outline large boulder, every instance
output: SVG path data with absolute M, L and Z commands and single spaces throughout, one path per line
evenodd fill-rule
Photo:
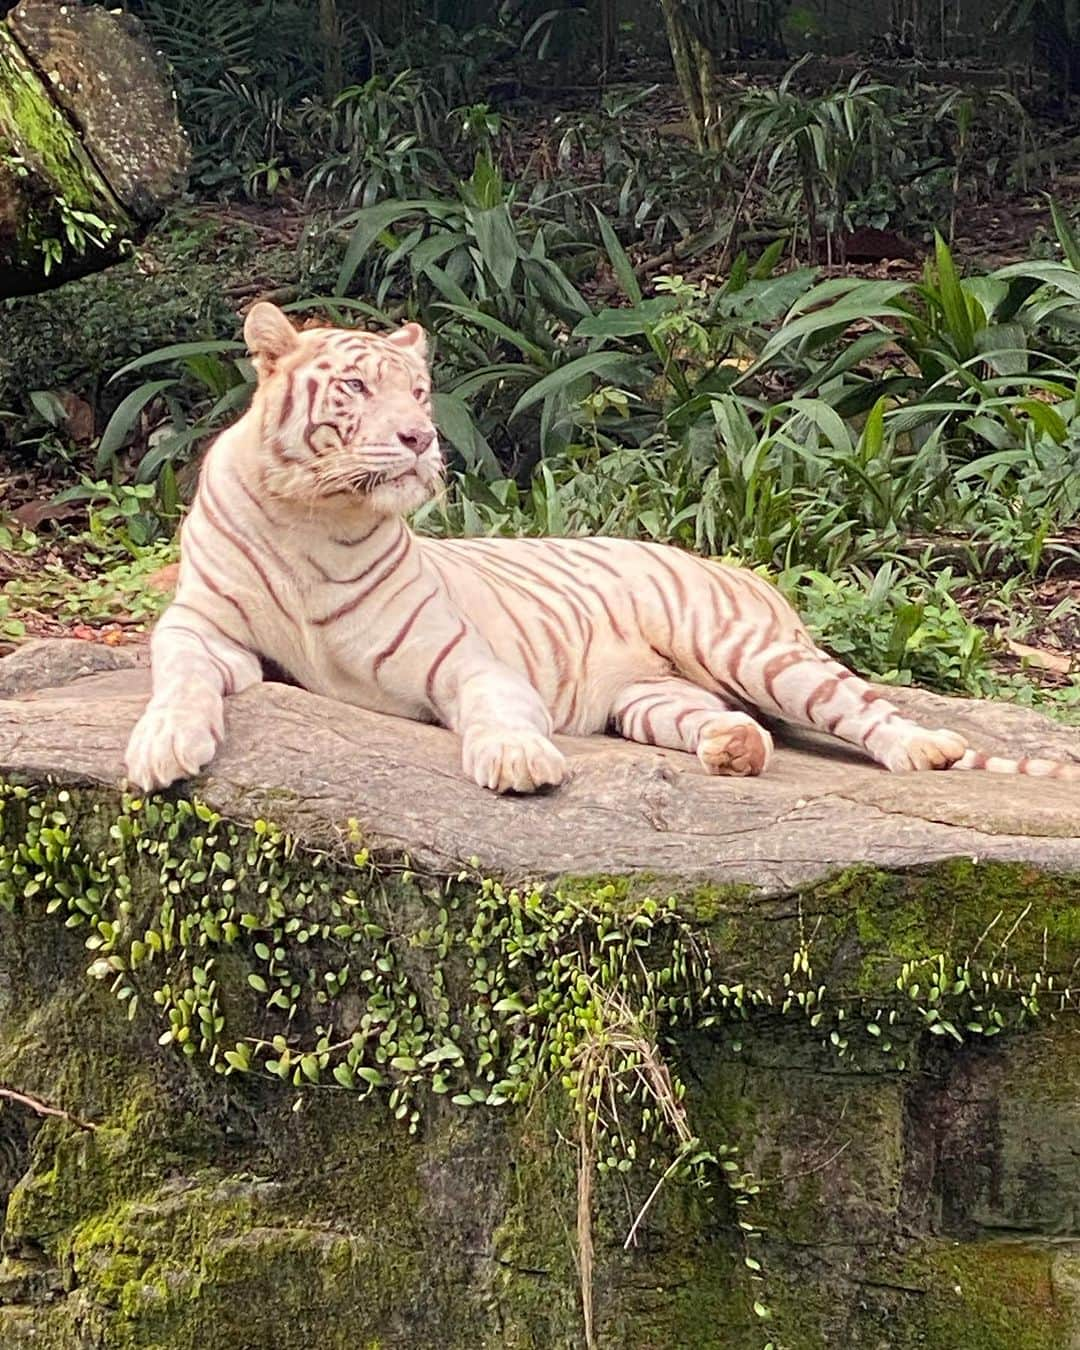
M 545 797 L 499 800 L 463 780 L 453 736 L 268 684 L 230 702 L 227 744 L 205 779 L 148 801 L 121 793 L 122 748 L 148 688 L 144 662 L 77 643 L 36 645 L 0 663 L 0 1168 L 0 1345 L 48 1350 L 244 1350 L 248 1347 L 688 1347 L 892 1350 L 1060 1350 L 1080 1343 L 1080 787 L 962 773 L 894 776 L 816 743 L 781 749 L 772 773 L 755 781 L 707 779 L 689 757 L 606 741 L 568 742 L 573 778 Z M 1080 734 L 1024 710 L 900 693 L 912 715 L 960 728 L 988 750 L 1080 758 Z
M 1080 867 L 1080 784 L 979 773 L 892 775 L 835 743 L 793 734 L 761 779 L 710 778 L 691 756 L 606 738 L 559 741 L 572 761 L 572 778 L 556 792 L 536 797 L 496 797 L 462 778 L 458 739 L 440 728 L 374 714 L 279 684 L 266 684 L 230 701 L 226 745 L 197 789 L 203 800 L 229 818 L 250 819 L 265 811 L 312 842 L 331 842 L 346 819 L 357 818 L 373 847 L 405 850 L 424 867 L 446 870 L 474 858 L 482 869 L 503 877 L 551 878 L 571 873 L 640 872 L 746 885 L 768 894 L 822 879 L 856 863 L 906 868 L 953 857 L 1035 863 L 1047 868 Z M 145 656 L 73 641 L 34 643 L 0 665 L 0 695 L 25 694 L 0 717 L 0 770 L 116 785 L 122 781 L 126 738 L 150 691 Z M 1080 732 L 1024 708 L 892 689 L 888 695 L 927 726 L 950 725 L 993 754 L 1080 759 Z

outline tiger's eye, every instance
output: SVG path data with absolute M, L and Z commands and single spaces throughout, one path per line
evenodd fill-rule
M 343 381 L 344 386 L 351 391 L 359 394 L 363 394 L 367 392 L 367 387 L 364 381 L 358 378 L 348 379 Z

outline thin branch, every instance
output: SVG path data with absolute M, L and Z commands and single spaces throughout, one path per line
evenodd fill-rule
M 23 1106 L 42 1116 L 61 1118 L 86 1131 L 95 1131 L 98 1127 L 93 1123 L 85 1121 L 65 1110 L 51 1105 L 38 1098 L 0 1083 L 0 1098 Z
M 638 1228 L 667 1180 L 677 1169 L 682 1161 L 681 1156 L 676 1156 L 658 1180 L 634 1220 L 624 1242 L 624 1250 L 629 1250 L 634 1241 Z

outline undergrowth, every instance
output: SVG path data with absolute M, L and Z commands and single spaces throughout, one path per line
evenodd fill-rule
M 994 638 L 954 593 L 962 587 L 1031 587 L 1080 565 L 1080 422 L 1074 337 L 1080 314 L 1080 247 L 1066 213 L 1054 207 L 1054 256 L 965 275 L 941 234 L 920 277 L 884 281 L 823 275 L 798 224 L 835 243 L 851 225 L 902 223 L 907 192 L 938 184 L 919 209 L 950 233 L 964 169 L 984 147 L 1007 177 L 1010 127 L 1026 146 L 1026 125 L 1000 90 L 980 104 L 951 90 L 920 115 L 918 92 L 856 80 L 833 92 L 805 88 L 795 73 L 774 89 L 749 89 L 732 102 L 723 155 L 676 150 L 637 115 L 654 90 L 609 89 L 596 110 L 546 125 L 525 172 L 513 162 L 513 117 L 467 97 L 465 66 L 401 64 L 424 46 L 419 32 L 394 53 L 369 35 L 352 34 L 332 98 L 322 84 L 325 49 L 260 26 L 225 3 L 212 7 L 220 51 L 188 41 L 188 0 L 148 0 L 142 7 L 176 66 L 205 167 L 216 155 L 225 187 L 239 175 L 256 197 L 304 184 L 304 217 L 262 248 L 260 227 L 180 211 L 122 268 L 47 296 L 8 304 L 13 336 L 0 366 L 5 448 L 16 464 L 63 467 L 114 493 L 154 487 L 150 513 L 171 521 L 206 439 L 243 409 L 254 377 L 238 337 L 235 307 L 269 291 L 296 313 L 379 328 L 405 317 L 420 319 L 434 336 L 437 417 L 450 460 L 447 494 L 417 516 L 420 530 L 453 534 L 606 533 L 661 540 L 765 568 L 798 603 L 823 642 L 865 674 L 957 692 L 1042 698 L 1039 685 L 994 676 Z M 9 526 L 3 627 L 15 639 L 34 614 L 140 623 L 161 605 L 141 583 L 171 557 L 164 532 L 99 531 L 51 531 L 43 564 L 33 536 Z M 51 389 L 71 383 L 99 417 L 89 443 L 66 444 L 64 423 L 41 418 Z M 693 254 L 720 246 L 717 277 L 653 276 L 650 257 L 674 231 Z M 688 199 L 728 204 L 719 234 L 694 237 L 691 216 L 663 215 L 677 179 Z M 456 36 L 451 47 L 477 78 L 491 37 Z M 766 215 L 777 239 L 757 254 L 739 250 L 739 237 Z M 1045 691 L 1047 704 L 1067 714 L 1080 703 L 1076 678 Z M 600 164 L 604 189 L 583 186 Z M 543 24 L 530 40 L 552 40 Z

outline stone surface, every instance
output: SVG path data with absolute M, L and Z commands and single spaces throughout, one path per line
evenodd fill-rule
M 112 647 L 104 644 L 73 639 L 51 639 L 26 643 L 0 662 L 0 699 L 9 699 L 51 687 L 79 684 L 78 688 L 84 688 L 85 676 L 149 665 L 148 648 Z
M 548 877 L 566 873 L 644 871 L 749 885 L 770 894 L 820 879 L 856 863 L 905 868 L 955 856 L 1036 863 L 1057 870 L 1080 867 L 1080 784 L 981 773 L 891 774 L 837 746 L 807 739 L 781 749 L 767 775 L 750 780 L 707 777 L 693 757 L 601 737 L 561 742 L 572 761 L 572 779 L 549 795 L 498 799 L 463 779 L 456 737 L 441 729 L 346 707 L 295 688 L 266 684 L 229 701 L 226 744 L 197 790 L 212 807 L 241 820 L 264 814 L 270 801 L 280 822 L 315 842 L 331 841 L 352 818 L 375 847 L 408 851 L 424 867 L 453 868 L 476 856 L 484 869 L 506 876 Z M 137 658 L 122 650 L 90 654 L 79 644 L 42 643 L 0 663 L 0 687 L 22 695 L 0 706 L 0 774 L 62 775 L 114 785 L 122 779 L 124 745 L 149 690 L 147 671 L 116 669 Z M 980 748 L 1012 756 L 1036 754 L 1080 761 L 1080 732 L 1023 709 L 899 689 L 894 696 L 908 714 L 931 725 L 952 725 Z M 90 661 L 101 674 L 65 689 L 68 679 L 84 674 Z
M 292 852 L 281 938 L 247 930 L 239 915 L 266 902 L 257 868 L 258 830 L 162 817 L 154 851 L 135 854 L 115 786 L 124 741 L 146 687 L 145 653 L 50 642 L 0 661 L 0 776 L 63 785 L 8 799 L 0 818 L 0 1084 L 68 1112 L 92 1130 L 0 1097 L 0 1347 L 23 1350 L 581 1350 L 576 1124 L 557 1075 L 518 1108 L 463 1105 L 429 1093 L 413 1138 L 384 1090 L 365 1100 L 334 1086 L 214 1074 L 203 1056 L 159 1043 L 167 1018 L 151 994 L 168 984 L 173 1001 L 210 977 L 219 991 L 225 1045 L 276 1036 L 310 1042 L 319 1023 L 345 1042 L 372 999 L 371 962 L 393 957 L 398 1007 L 424 1017 L 440 988 L 471 1060 L 501 970 L 525 996 L 549 962 L 500 947 L 496 928 L 476 928 L 482 892 L 475 875 L 447 879 L 447 863 L 475 852 L 511 873 L 573 871 L 560 894 L 584 899 L 618 927 L 640 895 L 674 895 L 725 987 L 766 991 L 768 998 L 708 1018 L 672 1016 L 656 1031 L 662 1055 L 686 1086 L 688 1123 L 705 1148 L 732 1155 L 762 1183 L 751 1210 L 736 1210 L 715 1170 L 709 1191 L 670 1182 L 623 1247 L 657 1175 L 640 1170 L 596 1182 L 593 1215 L 596 1350 L 803 1350 L 1080 1350 L 1080 1033 L 1074 992 L 1080 961 L 1080 871 L 1073 798 L 1039 783 L 957 773 L 896 779 L 832 753 L 783 751 L 774 783 L 707 780 L 689 759 L 603 741 L 571 745 L 577 774 L 566 790 L 542 799 L 501 802 L 462 781 L 451 736 L 269 686 L 232 702 L 229 749 L 198 790 L 240 821 L 266 815 L 327 853 Z M 912 696 L 901 697 L 1002 749 L 1075 752 L 1077 733 L 1021 711 Z M 928 1034 L 923 1020 L 964 964 L 1000 984 L 1011 1021 L 1000 1036 Z M 141 998 L 130 1020 L 105 979 L 88 979 L 88 936 L 120 932 L 121 972 L 169 914 L 170 946 L 129 974 Z M 292 1021 L 252 991 L 260 937 L 314 991 Z M 380 924 L 370 941 L 304 929 L 318 905 L 355 887 Z M 350 816 L 370 838 L 419 860 L 418 875 L 355 866 L 339 837 Z M 123 876 L 105 928 L 88 927 L 79 902 Z M 784 1004 L 787 991 L 806 986 L 831 1013 L 823 1027 Z M 670 968 L 669 940 L 653 929 L 638 950 L 644 970 Z M 323 961 L 354 970 L 345 991 L 320 1003 Z M 988 1019 L 994 993 L 975 995 L 963 1020 Z M 459 937 L 445 951 L 431 935 L 446 914 Z M 583 927 L 573 945 L 607 951 L 598 932 Z M 742 1239 L 734 1221 L 748 1212 L 763 1233 Z M 191 860 L 213 855 L 215 873 L 191 873 Z M 980 864 L 954 843 L 978 835 Z M 882 1048 L 882 1027 L 904 1047 L 903 1058 Z M 69 833 L 46 837 L 56 807 Z M 839 870 L 861 853 L 879 866 Z M 1016 1013 L 1034 989 L 1036 1017 Z M 503 1052 L 523 1029 L 507 1020 Z
M 148 224 L 159 217 L 163 203 L 175 197 L 185 185 L 190 151 L 177 117 L 171 78 L 165 62 L 154 50 L 136 17 L 100 6 L 58 5 L 51 0 L 22 0 L 12 10 L 7 23 L 17 42 L 48 80 L 53 99 L 72 120 L 114 194 L 135 219 Z

